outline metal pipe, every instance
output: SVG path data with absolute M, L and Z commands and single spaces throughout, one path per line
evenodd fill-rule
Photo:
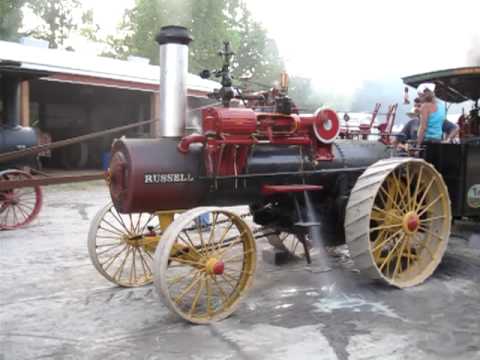
M 20 84 L 21 80 L 16 77 L 6 75 L 3 75 L 1 79 L 2 85 L 3 119 L 2 124 L 6 127 L 10 128 L 14 128 L 19 126 L 20 118 Z
M 160 72 L 159 107 L 160 111 L 156 137 L 180 137 L 184 135 L 187 116 L 186 112 L 187 106 L 187 90 L 186 83 L 188 67 L 188 45 L 192 39 L 187 29 L 179 26 L 166 26 L 161 29 L 155 40 L 159 43 L 160 49 Z

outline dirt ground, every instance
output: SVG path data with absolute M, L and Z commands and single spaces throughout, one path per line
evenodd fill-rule
M 456 226 L 443 262 L 432 278 L 422 285 L 402 291 L 373 283 L 356 272 L 344 251 L 338 249 L 339 256 L 331 257 L 325 262 L 317 252 L 310 267 L 296 261 L 279 267 L 259 259 L 254 288 L 232 317 L 210 326 L 192 326 L 173 315 L 161 303 L 152 285 L 134 289 L 119 289 L 98 274 L 89 260 L 87 248 L 87 234 L 90 222 L 97 210 L 108 201 L 108 193 L 103 182 L 44 187 L 44 207 L 37 221 L 24 229 L 0 232 L 0 360 L 35 359 L 209 359 L 475 359 L 480 357 L 480 250 L 469 243 L 469 236 L 479 229 L 468 225 Z M 269 247 L 264 240 L 259 240 L 259 248 Z

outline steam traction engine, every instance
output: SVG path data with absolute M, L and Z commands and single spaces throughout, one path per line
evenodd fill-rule
M 278 93 L 272 107 L 261 107 L 259 112 L 247 107 L 233 108 L 228 106 L 235 95 L 229 73 L 230 50 L 226 45 L 223 54 L 226 60 L 222 69 L 213 73 L 221 79 L 222 88 L 213 94 L 223 104 L 202 109 L 202 133 L 185 135 L 186 109 L 185 82 L 190 36 L 183 27 L 164 27 L 159 34 L 161 70 L 160 93 L 161 113 L 157 139 L 119 139 L 113 145 L 109 176 L 110 191 L 113 204 L 104 208 L 93 221 L 89 235 L 89 251 L 95 266 L 106 278 L 122 286 L 138 286 L 153 281 L 164 302 L 178 315 L 193 323 L 206 323 L 224 318 L 232 313 L 251 285 L 256 265 L 255 237 L 249 225 L 240 215 L 219 206 L 249 205 L 255 222 L 263 227 L 270 237 L 281 241 L 280 234 L 293 234 L 304 247 L 308 261 L 309 244 L 316 233 L 336 244 L 347 243 L 352 257 L 362 274 L 397 287 L 413 286 L 422 282 L 432 274 L 442 257 L 449 237 L 451 220 L 449 196 L 441 176 L 433 167 L 419 158 L 389 158 L 389 149 L 383 142 L 338 140 L 339 120 L 334 110 L 322 109 L 311 115 L 299 114 L 284 92 Z M 244 103 L 253 100 L 243 96 L 239 96 Z

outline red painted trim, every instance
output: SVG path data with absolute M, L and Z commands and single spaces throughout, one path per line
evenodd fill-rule
M 190 145 L 194 143 L 205 143 L 206 141 L 206 136 L 198 134 L 194 134 L 183 137 L 177 146 L 178 150 L 182 153 L 188 153 Z
M 318 185 L 296 184 L 290 185 L 263 185 L 261 189 L 261 194 L 267 196 L 280 193 L 304 192 L 305 191 L 315 191 L 322 190 L 323 186 Z

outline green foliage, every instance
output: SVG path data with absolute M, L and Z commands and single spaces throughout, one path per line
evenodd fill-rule
M 21 27 L 22 19 L 22 15 L 21 8 L 26 0 L 0 0 L 0 40 L 16 40 L 19 35 L 19 28 Z
M 61 48 L 65 47 L 65 41 L 68 39 L 72 32 L 78 29 L 78 24 L 75 15 L 80 8 L 81 4 L 79 0 L 27 0 L 26 5 L 41 21 L 41 25 L 29 30 L 29 34 L 37 38 L 43 39 L 48 41 L 51 48 Z
M 153 64 L 158 64 L 159 58 L 158 46 L 154 39 L 156 35 L 162 26 L 175 24 L 185 26 L 190 29 L 194 40 L 190 47 L 190 72 L 198 72 L 206 68 L 210 69 L 221 66 L 221 59 L 217 54 L 222 47 L 223 41 L 230 41 L 236 54 L 233 65 L 234 73 L 237 77 L 246 74 L 251 74 L 256 82 L 271 87 L 283 68 L 283 64 L 274 41 L 268 38 L 266 30 L 257 22 L 253 18 L 246 6 L 245 1 L 236 0 L 136 0 L 135 6 L 131 9 L 127 10 L 119 27 L 119 33 L 115 36 L 109 36 L 106 41 L 109 49 L 104 55 L 125 58 L 129 55 L 143 56 L 149 58 Z
M 232 46 L 236 53 L 235 62 L 236 75 L 252 75 L 255 82 L 269 88 L 273 86 L 278 80 L 281 72 L 284 68 L 283 62 L 279 54 L 275 41 L 272 39 L 268 38 L 266 30 L 257 22 L 253 18 L 244 1 L 232 0 L 227 5 L 227 11 L 229 22 L 229 29 L 228 34 L 231 40 Z
M 315 90 L 312 85 L 311 79 L 302 77 L 290 77 L 289 82 L 289 95 L 300 109 L 303 112 L 313 112 L 320 107 L 321 107 L 323 102 L 320 95 Z

